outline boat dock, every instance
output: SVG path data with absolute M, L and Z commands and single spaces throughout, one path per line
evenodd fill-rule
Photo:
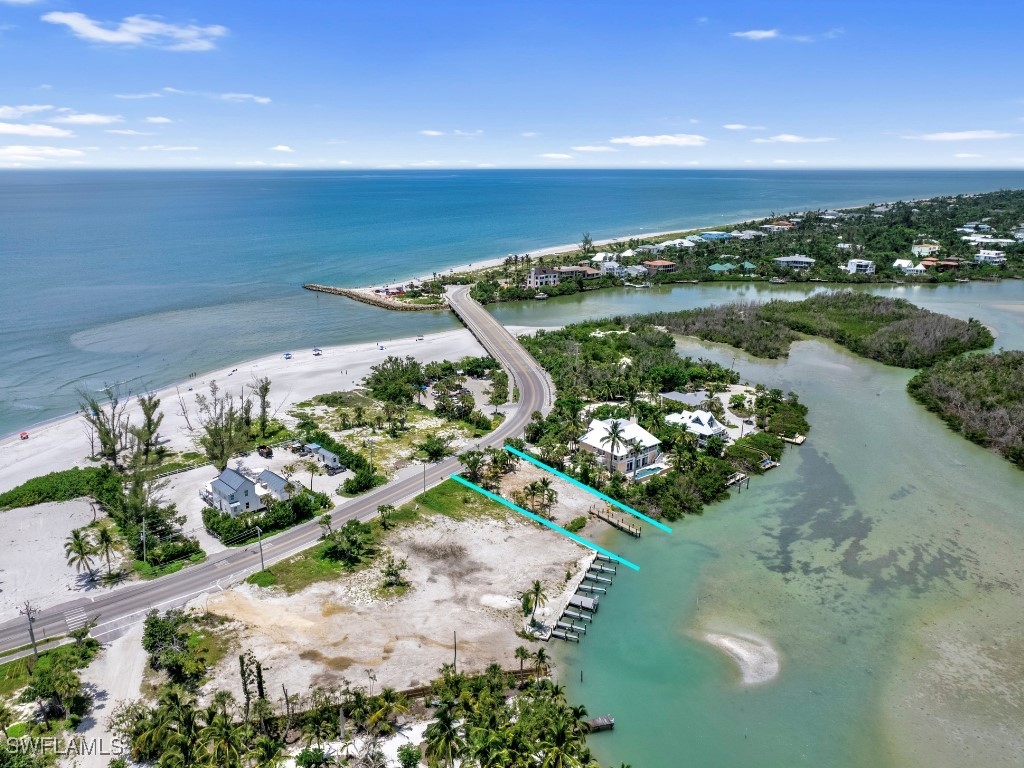
M 617 529 L 637 538 L 641 537 L 641 530 L 638 526 L 634 526 L 617 517 L 612 515 L 610 511 L 601 510 L 600 508 L 592 507 L 589 511 L 590 515 L 599 519 Z
M 784 436 L 779 436 L 783 441 L 788 443 L 797 445 L 801 445 L 807 440 L 805 435 L 798 434 L 791 438 Z
M 586 721 L 589 728 L 590 732 L 596 732 L 600 731 L 611 730 L 614 728 L 615 720 L 612 715 L 604 715 L 591 718 Z
M 549 638 L 555 638 L 569 642 L 580 642 L 593 627 L 594 618 L 599 609 L 601 597 L 606 595 L 617 573 L 618 564 L 611 558 L 599 553 L 595 553 L 575 591 L 550 630 Z

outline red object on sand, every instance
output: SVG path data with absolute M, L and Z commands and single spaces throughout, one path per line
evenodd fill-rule
M 20 439 L 25 440 L 29 439 L 29 433 L 24 431 L 23 430 L 20 434 Z

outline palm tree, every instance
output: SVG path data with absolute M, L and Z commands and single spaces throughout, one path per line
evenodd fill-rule
M 385 504 L 377 507 L 378 516 L 380 520 L 381 529 L 387 530 L 390 526 L 390 521 L 396 510 L 394 506 L 390 504 Z
M 76 568 L 77 573 L 87 569 L 92 579 L 92 564 L 95 548 L 92 541 L 83 533 L 82 529 L 75 529 L 65 543 L 64 549 L 68 565 Z
M 535 668 L 535 677 L 539 678 L 547 669 L 549 661 L 549 656 L 544 648 L 539 648 L 537 652 L 534 654 Z
M 207 750 L 210 764 L 219 768 L 235 768 L 241 764 L 241 760 L 245 750 L 245 727 L 236 726 L 232 717 L 223 711 L 218 711 L 201 733 L 201 738 L 207 745 Z
M 319 462 L 314 459 L 308 459 L 302 462 L 304 470 L 310 471 L 310 481 L 309 488 L 312 490 L 313 479 L 315 475 L 321 475 L 321 468 Z
M 260 735 L 255 741 L 247 756 L 253 768 L 277 768 L 283 760 L 283 747 L 282 743 L 268 736 Z
M 393 688 L 385 687 L 374 699 L 377 709 L 368 717 L 367 726 L 373 732 L 380 732 L 391 733 L 394 729 L 392 719 L 409 711 L 409 704 L 407 698 Z
M 557 498 L 557 491 L 553 490 L 551 479 L 544 477 L 538 481 L 539 486 L 538 490 L 538 494 L 541 498 L 541 504 L 549 510 L 551 506 Z
M 110 526 L 101 526 L 98 531 L 95 549 L 96 553 L 104 557 L 106 561 L 108 572 L 108 577 L 111 573 L 111 554 L 115 547 L 116 542 Z
M 532 606 L 531 619 L 531 624 L 534 623 L 535 614 L 538 607 L 546 604 L 548 599 L 540 580 L 535 580 L 528 592 Z
M 611 470 L 615 455 L 619 447 L 623 446 L 625 439 L 625 428 L 621 419 L 615 419 L 608 428 L 607 433 L 601 439 L 601 444 L 607 444 L 609 452 L 608 463 L 608 469 Z
M 524 663 L 531 657 L 529 650 L 523 646 L 520 646 L 515 649 L 515 657 L 520 663 L 520 679 L 523 674 Z
M 640 460 L 640 454 L 644 451 L 645 447 L 642 440 L 635 438 L 628 441 L 627 444 L 632 454 L 633 460 L 633 479 L 635 482 Z
M 465 742 L 459 730 L 457 723 L 456 704 L 451 701 L 443 701 L 435 713 L 434 719 L 425 730 L 424 737 L 426 744 L 425 755 L 430 766 L 444 766 L 448 768 L 453 767 L 465 748 Z

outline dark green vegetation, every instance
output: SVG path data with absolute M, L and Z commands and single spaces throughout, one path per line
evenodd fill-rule
M 239 672 L 243 685 L 242 702 L 224 690 L 213 693 L 211 705 L 201 709 L 192 693 L 178 686 L 165 686 L 156 705 L 140 701 L 119 703 L 111 717 L 113 733 L 131 746 L 131 760 L 164 768 L 211 765 L 227 768 L 279 765 L 287 752 L 298 751 L 295 764 L 304 768 L 319 766 L 384 766 L 380 741 L 396 732 L 406 714 L 429 719 L 422 755 L 415 744 L 399 752 L 402 766 L 416 766 L 424 756 L 428 765 L 439 768 L 501 766 L 505 768 L 597 768 L 586 745 L 586 710 L 567 703 L 563 687 L 536 676 L 546 670 L 547 654 L 542 650 L 533 655 L 521 648 L 520 663 L 529 657 L 534 663 L 534 672 L 510 673 L 493 663 L 480 675 L 458 674 L 451 665 L 442 666 L 439 678 L 429 685 L 405 693 L 386 687 L 378 691 L 346 683 L 340 690 L 315 687 L 308 692 L 279 698 L 265 688 L 261 663 L 250 653 L 239 656 Z M 328 743 L 339 740 L 349 745 L 340 755 L 329 749 Z
M 330 498 L 324 494 L 303 489 L 289 499 L 281 501 L 272 501 L 266 509 L 256 512 L 243 513 L 235 517 L 210 507 L 205 508 L 202 513 L 205 528 L 224 543 L 230 546 L 242 546 L 257 539 L 255 528 L 259 528 L 262 536 L 288 529 L 295 525 L 312 519 L 318 512 L 331 506 Z
M 930 410 L 937 413 L 955 430 L 970 440 L 995 451 L 1019 466 L 1024 466 L 1024 351 L 1005 351 L 989 355 L 968 355 L 938 364 L 917 374 L 908 382 L 908 391 Z
M 82 469 L 77 467 L 68 470 L 50 473 L 46 475 L 34 478 L 0 495 L 0 510 L 32 506 L 43 503 L 67 501 L 82 497 L 90 497 L 107 506 L 112 505 L 123 493 L 121 478 L 107 467 L 93 467 Z
M 540 332 L 521 341 L 551 374 L 560 394 L 547 418 L 535 413 L 524 434 L 537 457 L 614 498 L 655 517 L 670 519 L 702 512 L 703 505 L 727 496 L 728 481 L 736 473 L 754 474 L 764 472 L 766 461 L 779 459 L 784 445 L 774 433 L 749 434 L 728 447 L 715 437 L 700 446 L 695 435 L 664 420 L 670 413 L 688 409 L 659 395 L 662 391 L 683 390 L 704 392 L 704 406 L 720 419 L 727 418 L 721 398 L 714 396 L 739 381 L 737 373 L 712 362 L 678 357 L 672 336 L 646 317 L 574 324 L 555 332 Z M 591 452 L 578 449 L 578 441 L 591 419 L 635 418 L 638 424 L 659 439 L 667 471 L 642 483 L 618 472 L 609 472 Z M 751 419 L 759 428 L 790 437 L 807 431 L 806 409 L 794 394 L 757 387 L 749 398 L 744 395 L 731 407 L 734 413 Z M 486 465 L 476 471 L 486 480 L 489 469 Z
M 828 338 L 858 354 L 894 366 L 919 368 L 952 358 L 965 352 L 990 347 L 994 340 L 990 332 L 977 320 L 963 321 L 923 309 L 903 300 L 845 291 L 818 294 L 802 301 L 773 301 L 762 304 L 739 303 L 672 313 L 660 313 L 637 318 L 664 326 L 673 332 L 738 347 L 756 356 L 774 358 L 785 356 L 791 344 L 800 333 Z
M 341 487 L 347 495 L 357 495 L 387 482 L 386 476 L 375 472 L 374 468 L 366 457 L 333 438 L 322 430 L 312 430 L 305 433 L 305 441 L 318 444 L 337 455 L 342 465 L 353 471 L 355 476 L 346 479 Z
M 685 281 L 741 281 L 777 277 L 796 282 L 812 280 L 848 283 L 885 282 L 951 282 L 958 278 L 989 279 L 1021 273 L 1024 268 L 1024 243 L 994 246 L 1006 252 L 1006 265 L 975 264 L 974 257 L 979 248 L 963 240 L 964 233 L 955 230 L 968 222 L 982 225 L 976 233 L 1010 240 L 1024 218 L 1024 190 L 1005 190 L 987 194 L 937 198 L 882 206 L 872 205 L 840 212 L 812 211 L 779 215 L 720 228 L 724 231 L 751 230 L 766 233 L 745 239 L 696 240 L 693 247 L 668 246 L 655 253 L 642 251 L 643 247 L 677 239 L 683 232 L 652 239 L 633 239 L 603 246 L 621 266 L 635 266 L 652 259 L 668 260 L 674 263 L 674 271 L 634 278 L 658 284 Z M 532 259 L 527 255 L 507 257 L 503 265 L 474 274 L 444 275 L 445 282 L 462 283 L 476 279 L 471 295 L 483 303 L 532 299 L 538 291 L 523 287 L 531 266 L 572 266 L 584 263 L 596 250 L 585 236 L 578 250 Z M 912 259 L 916 265 L 921 258 L 912 254 L 911 246 L 927 241 L 940 244 L 939 259 L 950 263 L 928 267 L 923 275 L 906 275 L 892 264 L 898 259 Z M 595 279 L 570 279 L 542 289 L 549 297 L 625 283 L 623 279 L 606 276 Z M 802 254 L 816 260 L 810 270 L 794 270 L 775 264 L 773 258 Z M 852 257 L 875 262 L 875 274 L 849 274 L 845 266 Z M 782 224 L 769 234 L 760 227 Z M 742 267 L 749 262 L 754 269 Z
M 65 729 L 76 727 L 90 707 L 91 699 L 84 687 L 78 673 L 92 661 L 99 649 L 99 643 L 88 636 L 88 626 L 71 633 L 75 641 L 41 653 L 37 659 L 31 656 L 0 665 L 0 714 L 6 722 L 0 722 L 0 734 L 14 722 L 13 712 L 7 709 L 2 699 L 21 690 L 18 702 L 34 705 L 33 718 L 18 730 L 25 735 L 37 736 L 58 734 Z M 5 766 L 4 748 L 0 745 L 0 766 Z

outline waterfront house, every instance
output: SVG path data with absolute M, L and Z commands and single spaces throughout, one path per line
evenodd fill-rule
M 756 271 L 757 265 L 752 263 L 748 261 L 744 261 L 739 267 L 746 273 L 752 273 Z
M 581 449 L 593 454 L 601 464 L 611 470 L 626 474 L 656 462 L 660 455 L 660 440 L 634 422 L 624 419 L 614 419 L 598 420 L 591 420 L 587 433 L 578 441 Z M 608 433 L 616 423 L 622 432 L 615 446 L 612 446 Z
M 733 237 L 730 233 L 718 231 L 707 231 L 700 234 L 701 238 L 707 241 L 711 241 L 731 239 Z
M 1005 251 L 995 250 L 981 249 L 974 257 L 974 262 L 979 265 L 983 264 L 990 265 L 1004 265 L 1006 261 Z
M 846 269 L 849 274 L 875 274 L 875 264 L 873 261 L 861 259 L 850 259 L 847 263 Z
M 285 478 L 268 469 L 264 469 L 257 478 L 257 493 L 262 497 L 268 495 L 274 499 L 280 501 L 288 500 L 293 495 L 293 484 Z
M 257 492 L 255 483 L 235 470 L 226 467 L 218 477 L 210 483 L 207 501 L 215 508 L 234 517 L 246 511 L 257 511 L 265 507 Z
M 637 265 L 629 266 L 622 268 L 622 276 L 631 279 L 638 279 L 647 277 L 649 273 L 646 267 Z
M 728 441 L 728 433 L 726 428 L 711 412 L 700 409 L 693 411 L 684 411 L 670 414 L 665 417 L 665 423 L 683 427 L 686 431 L 697 436 L 699 445 L 704 446 L 710 437 L 718 436 Z
M 622 277 L 625 273 L 623 269 L 617 261 L 605 261 L 600 264 L 600 275 L 610 275 L 618 277 Z
M 941 245 L 934 242 L 925 242 L 918 244 L 912 245 L 911 250 L 912 255 L 916 257 L 923 258 L 932 257 L 936 256 L 941 249 Z
M 664 272 L 675 272 L 677 268 L 676 263 L 671 261 L 659 259 L 658 260 L 644 261 L 643 265 L 647 270 L 649 275 L 653 275 Z
M 779 257 L 773 259 L 776 265 L 785 268 L 797 270 L 808 269 L 814 265 L 816 260 L 805 255 L 797 254 L 791 256 Z
M 728 264 L 717 263 L 709 266 L 709 270 L 718 276 L 728 274 L 734 267 L 734 265 Z
M 526 279 L 526 288 L 531 289 L 538 289 L 543 287 L 554 286 L 558 285 L 560 280 L 560 274 L 557 270 L 546 267 L 532 267 Z

